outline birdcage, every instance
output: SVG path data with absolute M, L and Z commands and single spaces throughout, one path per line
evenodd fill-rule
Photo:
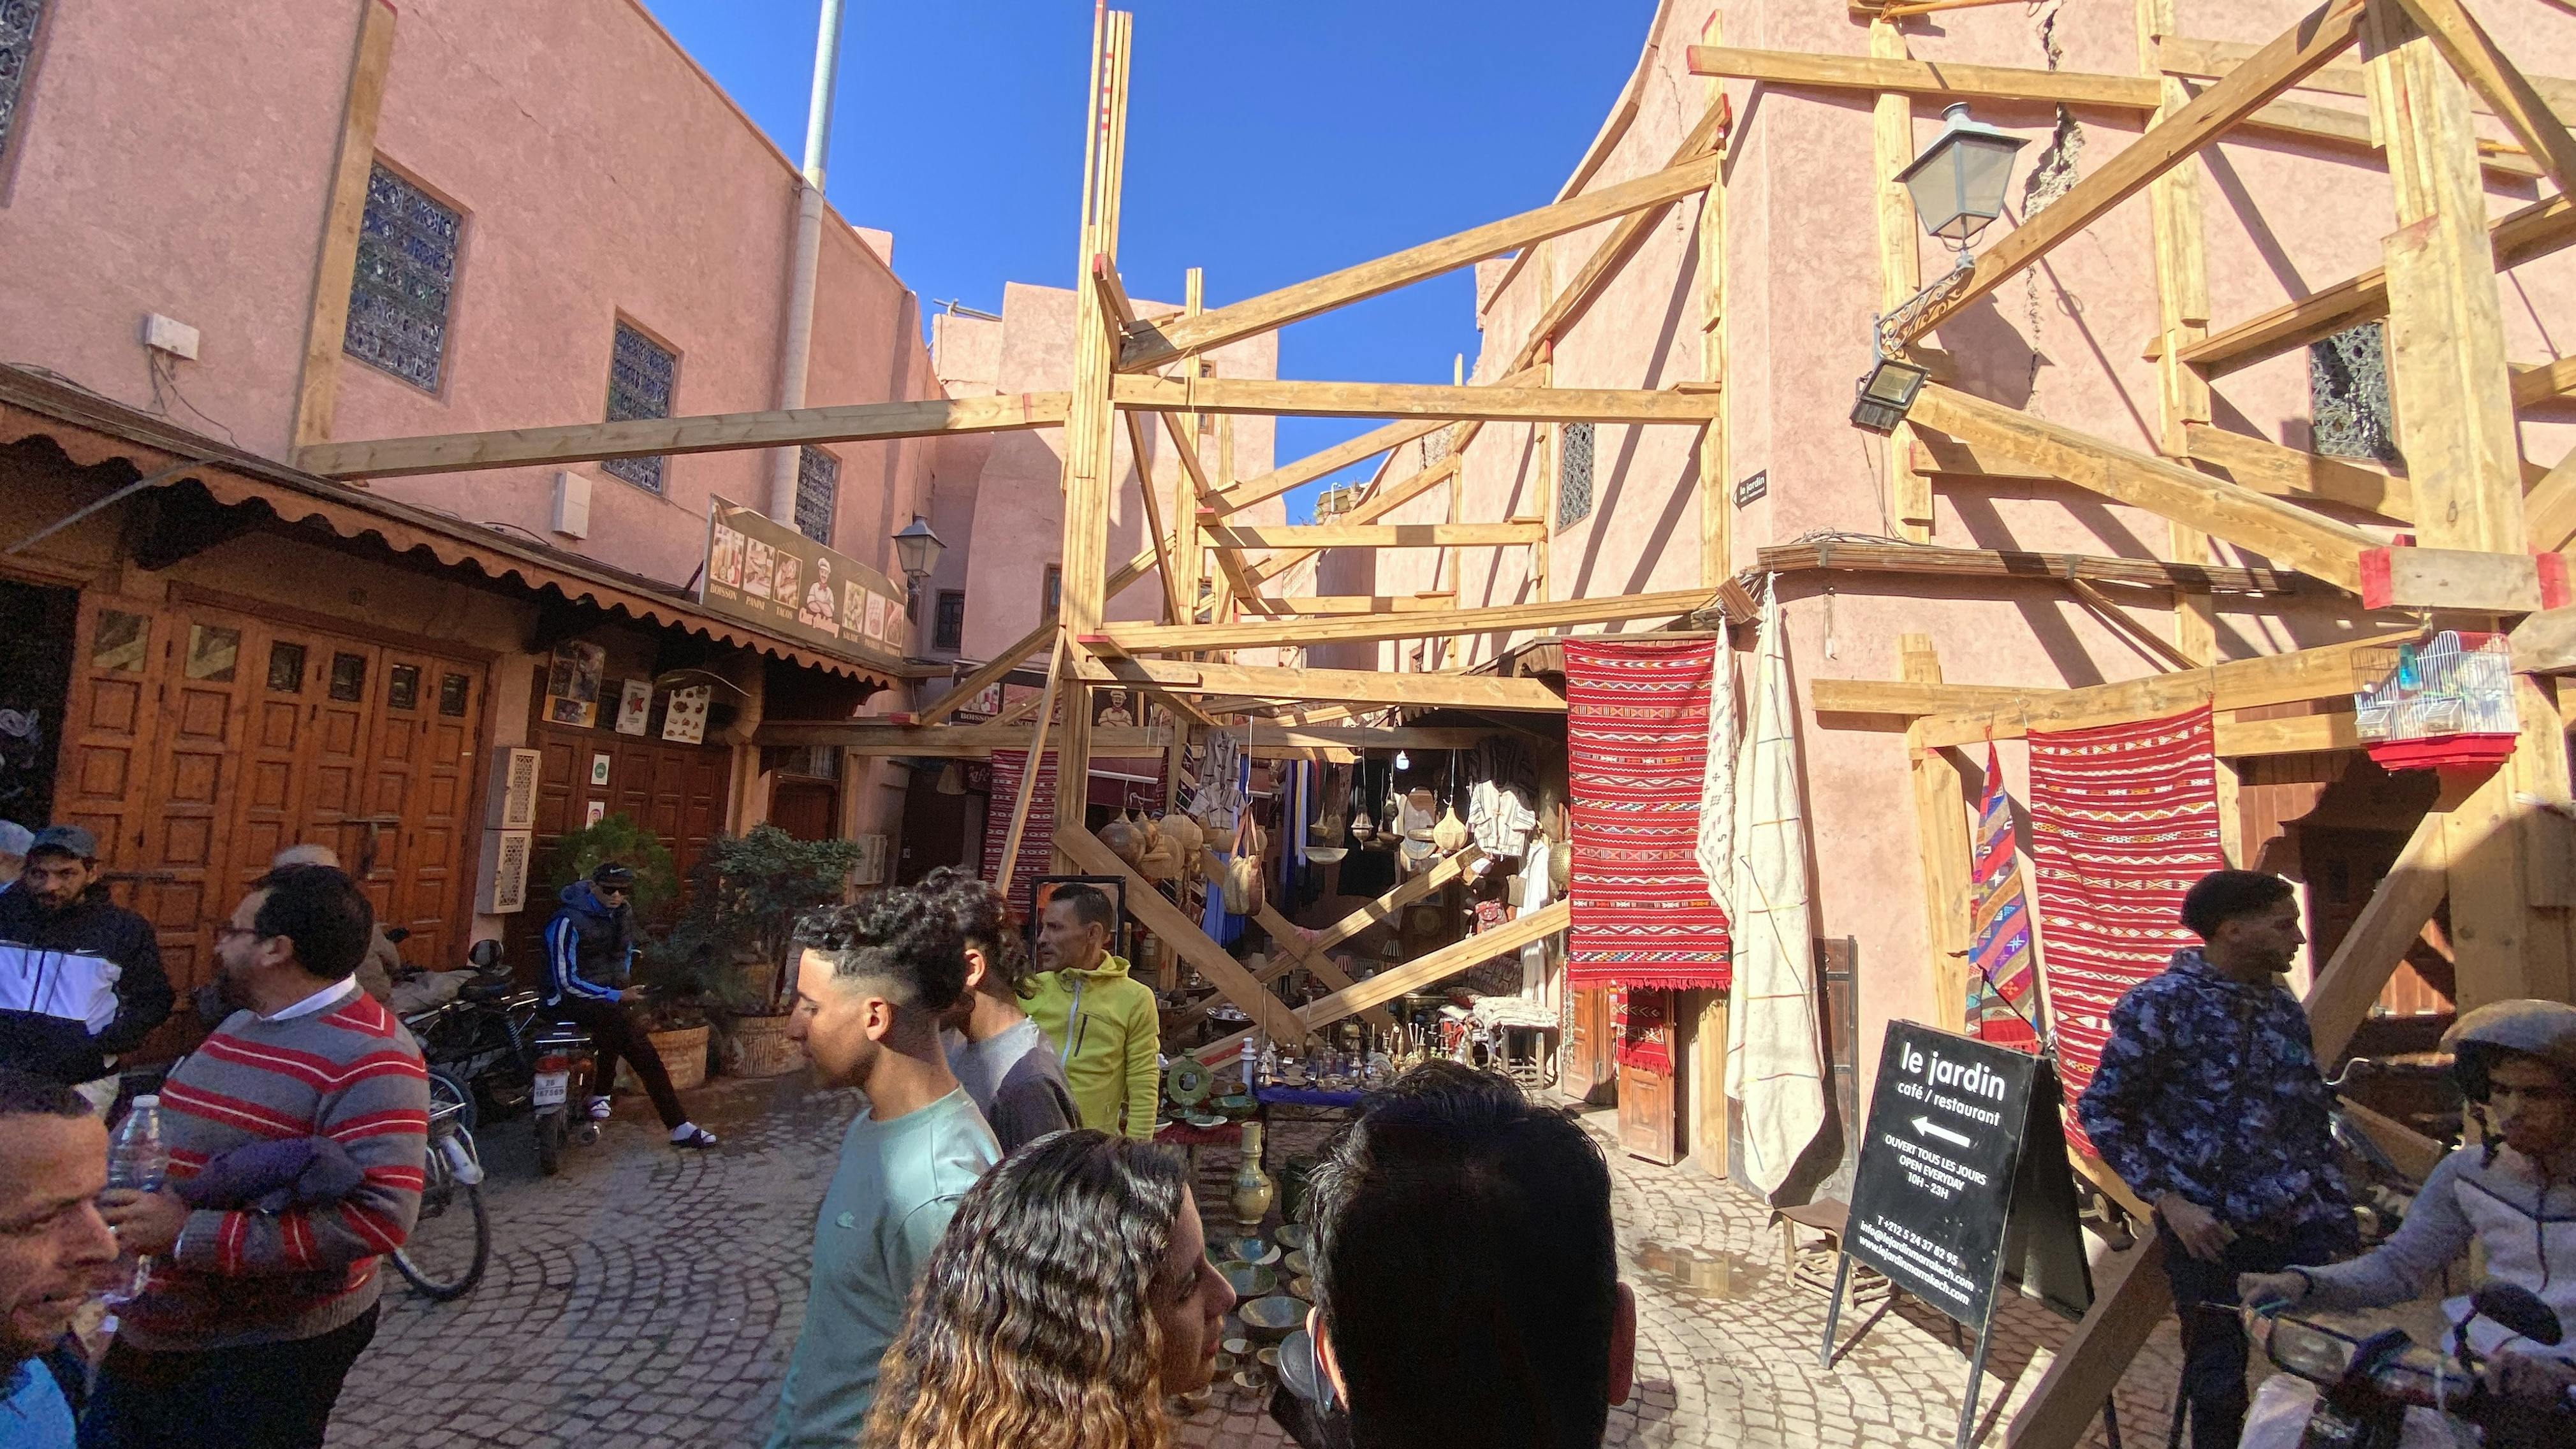
M 2356 676 L 2368 683 L 2354 695 L 2357 736 L 2375 761 L 2391 771 L 2492 766 L 2510 756 L 2519 734 L 2514 700 L 2509 642 L 2504 634 L 2444 630 L 2424 639 L 2366 651 L 2356 658 Z

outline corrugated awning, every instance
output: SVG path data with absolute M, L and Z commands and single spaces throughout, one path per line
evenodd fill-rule
M 424 554 L 444 565 L 533 592 L 546 589 L 648 625 L 673 628 L 784 660 L 889 687 L 902 680 L 946 673 L 867 653 L 840 654 L 777 636 L 711 612 L 663 583 L 537 543 L 519 540 L 435 510 L 395 501 L 233 448 L 67 383 L 20 368 L 0 367 L 0 446 L 45 436 L 81 467 L 122 459 L 162 487 L 194 481 L 224 505 L 263 504 L 286 524 L 318 526 L 346 540 L 373 540 L 396 554 Z

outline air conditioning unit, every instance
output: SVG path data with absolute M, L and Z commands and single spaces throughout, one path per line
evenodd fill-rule
M 526 831 L 534 829 L 541 772 L 541 753 L 536 749 L 500 747 L 494 750 L 487 797 L 489 801 L 487 829 L 506 831 Z

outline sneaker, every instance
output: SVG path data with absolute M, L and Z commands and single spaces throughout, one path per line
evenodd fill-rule
M 591 1121 L 600 1122 L 610 1120 L 612 1113 L 611 1098 L 604 1096 L 597 1096 L 589 1099 L 587 1106 L 587 1115 Z

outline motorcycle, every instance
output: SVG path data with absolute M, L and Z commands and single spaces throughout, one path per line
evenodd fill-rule
M 2496 1395 L 2477 1370 L 2483 1359 L 2469 1344 L 2468 1323 L 2481 1316 L 2534 1343 L 2556 1347 L 2563 1331 L 2555 1312 L 2530 1290 L 2508 1283 L 2489 1283 L 2472 1295 L 2472 1311 L 2455 1326 L 2450 1356 L 2417 1344 L 2405 1330 L 2393 1326 L 2359 1334 L 2315 1318 L 2286 1313 L 2271 1315 L 2265 1337 L 2266 1356 L 2280 1369 L 2317 1387 L 2299 1442 L 2301 1449 L 2400 1449 L 2408 1408 L 2423 1408 L 2477 1428 L 2490 1449 L 2539 1449 L 2576 1443 L 2576 1410 L 2563 1399 L 2555 1405 Z M 2246 1310 L 2259 1321 L 2260 1310 Z
M 567 1145 L 587 1145 L 599 1139 L 599 1125 L 575 1114 L 574 1103 L 587 1101 L 597 1060 L 587 1033 L 574 1024 L 557 1018 L 535 993 L 518 989 L 502 959 L 498 941 L 477 941 L 467 956 L 475 977 L 444 1004 L 403 1017 L 429 1063 L 434 1097 L 450 1096 L 464 1104 L 459 1125 L 469 1131 L 484 1121 L 529 1113 L 533 1119 L 541 1173 L 555 1176 Z

